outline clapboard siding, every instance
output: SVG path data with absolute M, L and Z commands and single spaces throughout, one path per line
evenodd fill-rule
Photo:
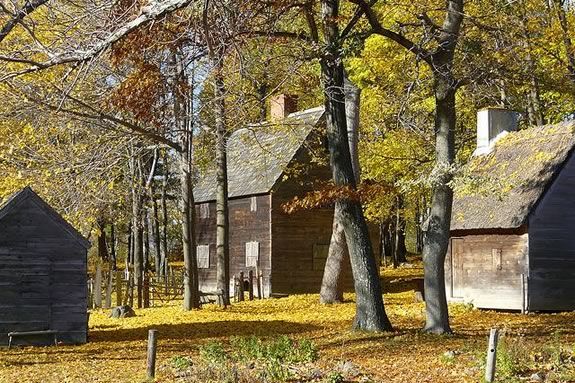
M 247 276 L 250 268 L 246 267 L 246 260 L 245 243 L 254 241 L 259 243 L 259 260 L 258 264 L 263 276 L 263 288 L 266 295 L 270 294 L 270 274 L 271 266 L 270 259 L 271 255 L 270 242 L 270 198 L 269 194 L 253 196 L 256 200 L 256 211 L 252 211 L 252 196 L 237 198 L 229 200 L 230 248 L 230 278 L 242 272 Z M 215 202 L 205 202 L 209 207 L 209 218 L 200 218 L 201 203 L 196 206 L 196 212 L 197 222 L 196 227 L 197 245 L 210 245 L 210 269 L 199 269 L 200 290 L 205 291 L 213 291 L 216 287 L 216 211 Z
M 482 235 L 470 235 L 455 237 L 451 239 L 445 265 L 446 275 L 446 287 L 448 298 L 472 303 L 478 308 L 507 309 L 521 309 L 523 304 L 523 294 L 521 280 L 521 274 L 527 274 L 527 268 L 528 234 L 484 234 Z M 497 259 L 499 250 L 501 259 L 499 269 Z
M 575 279 L 575 159 L 571 155 L 561 171 L 538 204 L 536 208 L 530 217 L 529 226 L 530 271 L 529 276 L 529 310 L 575 310 L 575 291 L 573 287 Z
M 84 240 L 76 235 L 58 219 L 32 191 L 26 189 L 0 210 L 0 321 L 0 342 L 4 344 L 7 340 L 6 334 L 11 331 L 27 331 L 51 329 L 59 331 L 59 340 L 68 343 L 82 343 L 86 341 L 87 333 L 87 294 L 86 287 L 87 271 L 86 246 Z M 50 344 L 53 340 L 49 337 L 36 337 L 28 339 L 18 339 L 18 344 Z

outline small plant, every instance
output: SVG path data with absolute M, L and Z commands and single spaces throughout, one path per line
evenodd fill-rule
M 213 341 L 200 347 L 200 355 L 202 359 L 208 362 L 213 363 L 220 363 L 225 361 L 229 358 L 221 342 Z
M 175 369 L 180 370 L 184 370 L 188 368 L 192 365 L 192 361 L 189 357 L 183 356 L 174 356 L 170 361 L 170 363 Z
M 302 339 L 298 344 L 296 351 L 298 356 L 297 359 L 301 362 L 315 362 L 318 358 L 318 353 L 317 348 L 311 340 L 307 339 Z
M 326 383 L 343 383 L 345 379 L 341 372 L 338 372 L 334 371 L 329 374 L 326 379 Z
M 499 343 L 497 350 L 497 359 L 496 361 L 497 375 L 503 382 L 515 382 L 521 374 L 529 370 L 528 351 L 524 344 L 519 340 L 512 340 L 511 338 L 501 337 Z

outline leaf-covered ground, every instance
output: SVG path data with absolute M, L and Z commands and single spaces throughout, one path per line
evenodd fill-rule
M 499 366 L 519 376 L 505 381 L 528 381 L 532 373 L 539 373 L 550 381 L 573 381 L 572 369 L 575 313 L 521 315 L 517 313 L 507 313 L 475 310 L 463 305 L 451 306 L 453 336 L 440 337 L 421 334 L 425 307 L 414 299 L 415 278 L 421 277 L 421 267 L 404 267 L 384 272 L 385 301 L 388 313 L 396 332 L 375 335 L 348 331 L 354 312 L 353 295 L 346 295 L 347 303 L 331 306 L 318 305 L 318 295 L 301 295 L 284 298 L 239 303 L 226 310 L 209 305 L 198 311 L 184 312 L 178 304 L 139 310 L 135 318 L 117 319 L 108 318 L 108 310 L 91 312 L 89 343 L 79 346 L 0 348 L 0 382 L 144 382 L 147 330 L 153 327 L 159 331 L 158 361 L 159 369 L 157 381 L 174 381 L 172 369 L 166 368 L 175 357 L 197 357 L 199 346 L 215 339 L 226 343 L 231 337 L 255 335 L 263 338 L 286 334 L 291 337 L 312 339 L 319 348 L 318 366 L 328 371 L 341 361 L 349 360 L 374 381 L 397 382 L 476 382 L 480 379 L 488 332 L 491 327 L 497 327 L 505 331 L 505 352 Z

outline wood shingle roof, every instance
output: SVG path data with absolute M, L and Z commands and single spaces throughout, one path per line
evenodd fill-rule
M 313 130 L 320 122 L 324 114 L 324 108 L 320 107 L 290 114 L 285 120 L 275 123 L 266 123 L 250 126 L 236 131 L 229 137 L 227 150 L 228 172 L 228 194 L 230 198 L 268 193 L 280 179 L 287 167 Z M 216 175 L 215 168 L 211 167 L 205 175 L 201 176 L 194 187 L 195 202 L 199 203 L 215 200 L 216 182 Z

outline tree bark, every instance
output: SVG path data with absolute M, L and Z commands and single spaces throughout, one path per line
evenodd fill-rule
M 405 220 L 403 216 L 403 211 L 404 205 L 403 198 L 400 194 L 396 198 L 396 213 L 395 234 L 394 259 L 395 261 L 394 266 L 397 267 L 402 263 L 408 262 L 406 256 L 407 252 L 405 240 Z
M 161 276 L 162 258 L 161 241 L 160 236 L 159 217 L 157 200 L 153 196 L 154 192 L 152 187 L 152 218 L 150 224 L 152 231 L 152 243 L 154 244 L 154 248 L 155 272 L 157 276 Z
M 569 79 L 575 84 L 575 50 L 573 46 L 573 43 L 569 35 L 570 31 L 567 17 L 565 9 L 565 0 L 554 0 L 555 6 L 560 24 L 562 32 L 562 39 L 566 54 L 567 60 L 567 71 Z
M 433 191 L 430 214 L 427 220 L 423 251 L 424 271 L 424 282 L 426 309 L 426 322 L 424 331 L 437 334 L 451 333 L 445 287 L 445 278 L 444 263 L 450 236 L 450 225 L 453 197 L 453 192 L 449 185 L 452 178 L 451 172 L 448 168 L 454 162 L 454 135 L 456 122 L 455 103 L 455 90 L 452 83 L 452 79 L 446 78 L 440 73 L 436 73 L 435 88 L 436 111 L 435 118 L 436 148 L 436 160 L 439 171 L 439 178 Z
M 326 113 L 327 135 L 333 179 L 336 186 L 354 188 L 356 185 L 347 136 L 347 129 L 345 107 L 343 58 L 341 54 L 342 50 L 338 25 L 339 13 L 339 0 L 321 0 L 321 15 L 325 40 L 325 48 L 320 62 L 321 67 Z M 391 331 L 392 327 L 385 312 L 378 270 L 375 260 L 367 226 L 360 203 L 351 199 L 341 199 L 336 202 L 336 207 L 339 211 L 349 251 L 356 294 L 356 313 L 353 328 L 368 331 Z
M 110 260 L 111 268 L 114 272 L 115 271 L 117 270 L 117 254 L 116 243 L 115 224 L 111 222 L 110 227 Z
M 332 228 L 332 233 L 327 257 L 323 275 L 320 293 L 320 303 L 325 304 L 331 304 L 343 302 L 343 290 L 341 281 L 342 271 L 344 264 L 345 256 L 348 251 L 345 239 L 345 233 L 340 218 L 341 213 L 338 205 L 334 210 L 334 216 Z
M 194 217 L 194 206 L 192 190 L 192 186 L 189 151 L 179 153 L 180 169 L 180 184 L 181 190 L 180 211 L 180 215 L 182 231 L 182 246 L 184 262 L 184 300 L 183 304 L 184 310 L 189 310 L 200 307 L 198 289 L 197 261 L 195 247 L 195 234 L 193 229 Z
M 167 274 L 168 258 L 168 220 L 167 197 L 167 189 L 168 185 L 169 173 L 167 169 L 167 156 L 165 152 L 163 156 L 164 176 L 162 181 L 161 198 L 162 221 L 161 250 L 161 275 L 164 276 Z
M 346 243 L 339 210 L 334 208 L 334 215 L 332 227 L 332 233 L 320 291 L 320 303 L 325 304 L 333 304 L 343 301 L 343 293 L 342 274 L 345 264 L 346 255 L 348 251 Z M 353 172 L 356 183 L 359 183 L 360 177 L 360 170 L 358 150 L 359 133 L 360 89 L 345 75 L 344 81 L 345 107 L 348 143 L 352 162 Z
M 174 118 L 180 134 L 180 145 L 181 149 L 178 153 L 178 157 L 180 173 L 180 201 L 179 205 L 182 235 L 182 249 L 184 261 L 184 296 L 183 307 L 185 311 L 200 307 L 195 234 L 194 226 L 195 222 L 195 213 L 192 180 L 192 145 L 193 123 L 193 86 L 190 87 L 186 96 L 184 96 L 178 86 L 178 82 L 187 82 L 184 70 L 176 55 L 174 55 L 175 79 L 173 86 L 174 100 Z
M 99 230 L 99 234 L 97 239 L 98 247 L 98 255 L 100 259 L 101 260 L 105 262 L 109 262 L 109 255 L 107 245 L 105 227 L 105 222 L 103 219 L 99 219 L 97 223 L 98 225 Z
M 230 304 L 229 289 L 229 283 L 230 279 L 229 266 L 230 262 L 229 255 L 229 230 L 228 197 L 227 158 L 227 150 L 225 116 L 225 89 L 222 71 L 223 67 L 221 56 L 216 64 L 215 83 L 215 122 L 216 144 L 216 165 L 217 169 L 216 180 L 216 253 L 217 265 L 216 272 L 217 290 L 223 292 L 222 303 L 224 307 Z

